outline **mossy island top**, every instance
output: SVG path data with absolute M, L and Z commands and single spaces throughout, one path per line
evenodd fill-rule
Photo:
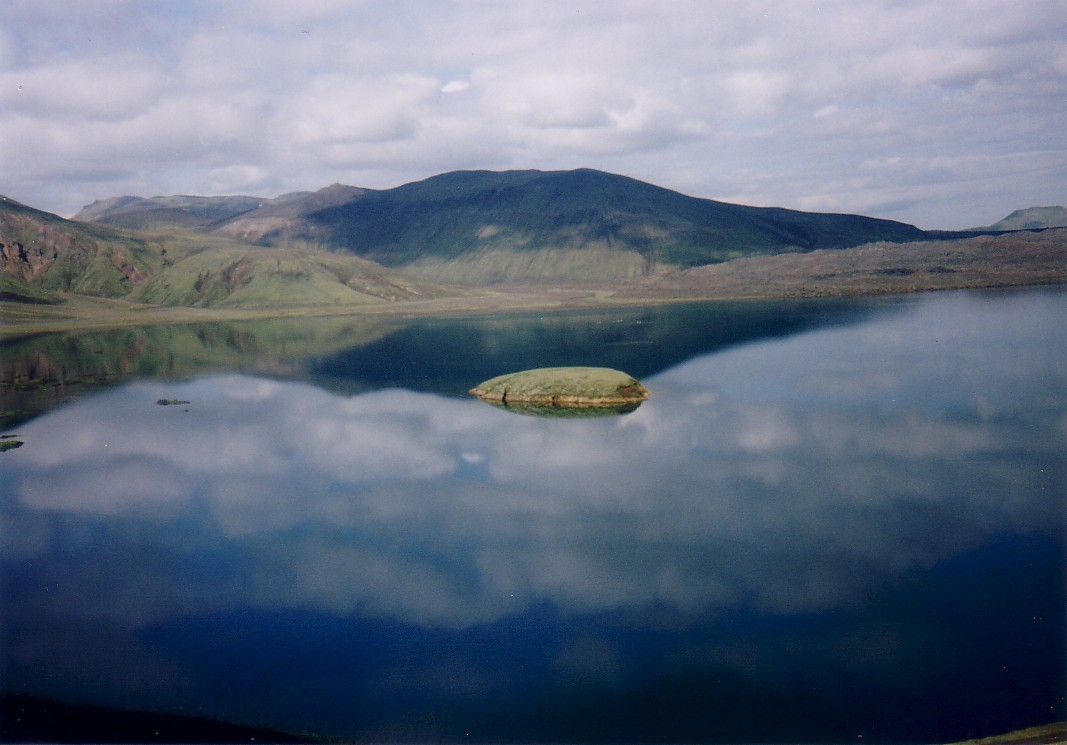
M 562 406 L 616 406 L 641 402 L 649 396 L 649 392 L 636 380 L 625 373 L 608 368 L 594 367 L 557 367 L 535 369 L 498 376 L 484 382 L 472 389 L 470 393 L 486 401 L 506 404 L 517 403 Z

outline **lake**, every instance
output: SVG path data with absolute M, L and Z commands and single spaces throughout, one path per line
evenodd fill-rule
M 0 672 L 3 691 L 125 709 L 195 714 L 298 733 L 371 741 L 452 742 L 944 742 L 1063 720 L 1065 703 L 1065 461 L 1067 457 L 1067 293 L 1058 288 L 881 298 L 708 304 L 455 319 L 283 321 L 41 336 L 3 343 L 4 431 L 25 444 L 0 454 Z M 589 418 L 535 418 L 488 405 L 465 394 L 485 378 L 526 368 L 574 364 L 614 366 L 638 377 L 653 395 L 630 414 Z

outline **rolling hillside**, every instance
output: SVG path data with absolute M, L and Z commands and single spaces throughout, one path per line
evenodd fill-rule
M 805 256 L 879 243 L 889 255 L 900 253 L 903 264 L 889 267 L 900 276 L 913 276 L 902 244 L 974 238 L 975 232 L 924 231 L 902 223 L 854 215 L 809 213 L 777 208 L 759 208 L 695 198 L 626 177 L 585 169 L 570 171 L 465 171 L 448 173 L 383 191 L 334 184 L 316 192 L 298 192 L 271 199 L 255 197 L 121 197 L 93 203 L 78 213 L 83 220 L 69 220 L 0 198 L 0 265 L 3 297 L 27 303 L 55 303 L 59 291 L 169 306 L 242 308 L 325 307 L 468 295 L 454 285 L 483 286 L 507 282 L 546 287 L 588 282 L 610 289 L 624 279 L 632 288 L 694 268 L 785 254 Z M 985 282 L 967 271 L 948 272 L 947 265 L 934 270 L 959 282 Z M 1044 208 L 1016 213 L 1025 223 L 1056 216 Z M 821 272 L 843 286 L 845 274 Z M 864 284 L 891 275 L 874 273 Z M 759 276 L 747 280 L 758 293 Z
M 875 241 L 903 242 L 926 239 L 925 232 L 911 225 L 855 215 L 806 213 L 787 209 L 750 207 L 691 197 L 630 178 L 587 169 L 568 171 L 464 171 L 447 173 L 391 189 L 375 190 L 336 185 L 312 194 L 295 195 L 283 205 L 273 201 L 206 227 L 215 233 L 270 246 L 303 246 L 349 252 L 418 276 L 473 285 L 507 281 L 610 280 L 654 275 L 672 269 L 719 262 L 738 257 L 854 246 Z M 128 213 L 130 206 L 123 203 L 112 209 L 85 211 L 86 218 L 109 221 Z
M 1048 207 L 1033 207 L 1016 210 L 1006 217 L 985 229 L 996 231 L 1023 230 L 1063 227 L 1067 227 L 1067 208 L 1060 206 L 1050 206 Z
M 0 272 L 16 281 L 41 289 L 118 298 L 129 293 L 138 283 L 157 270 L 163 264 L 159 249 L 142 237 L 102 225 L 72 222 L 55 215 L 32 208 L 0 195 Z
M 173 228 L 205 228 L 257 208 L 269 200 L 252 196 L 231 196 L 205 197 L 177 195 L 146 198 L 131 196 L 121 196 L 98 201 L 86 206 L 71 219 L 78 221 L 90 221 L 127 229 L 149 231 Z
M 316 226 L 306 221 L 306 216 L 327 208 L 351 202 L 364 194 L 367 190 L 339 184 L 335 184 L 314 192 L 298 193 L 263 202 L 261 206 L 244 214 L 235 217 L 216 227 L 214 232 L 241 240 L 268 245 L 300 245 L 308 247 L 330 247 L 316 232 Z
M 57 303 L 56 291 L 174 306 L 215 307 L 285 307 L 353 305 L 455 294 L 439 285 L 415 280 L 356 256 L 290 248 L 270 249 L 217 235 L 181 229 L 161 230 L 157 223 L 153 233 L 139 233 L 98 224 L 67 220 L 0 196 L 0 288 L 5 299 L 31 303 Z
M 394 271 L 358 257 L 289 248 L 273 249 L 244 245 L 235 245 L 193 252 L 147 279 L 126 297 L 131 300 L 161 305 L 200 307 L 272 308 L 363 304 L 441 296 L 453 293 L 439 286 L 405 277 Z
M 367 191 L 352 201 L 306 214 L 303 230 L 324 244 L 422 275 L 475 284 L 506 280 L 613 279 L 647 276 L 668 268 L 708 264 L 742 256 L 851 246 L 876 240 L 917 240 L 924 235 L 916 227 L 851 215 L 817 215 L 780 209 L 755 208 L 699 199 L 624 177 L 591 170 L 569 171 L 453 172 L 385 191 Z

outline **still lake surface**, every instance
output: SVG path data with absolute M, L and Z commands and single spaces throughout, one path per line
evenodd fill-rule
M 5 433 L 17 433 L 24 446 L 0 454 L 0 682 L 4 690 L 123 708 L 200 714 L 291 731 L 365 740 L 577 742 L 934 742 L 981 736 L 1065 718 L 1065 459 L 1067 455 L 1067 293 L 1057 288 L 1008 292 L 951 292 L 899 298 L 713 304 L 540 315 L 377 322 L 330 319 L 45 336 L 3 344 Z M 608 365 L 638 376 L 653 395 L 634 412 L 615 417 L 556 419 L 517 415 L 466 396 L 471 386 L 502 372 L 563 364 Z

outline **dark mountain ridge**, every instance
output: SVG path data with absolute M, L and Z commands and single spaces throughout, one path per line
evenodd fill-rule
M 312 244 L 319 243 L 314 232 L 314 225 L 306 225 L 305 216 L 333 206 L 353 201 L 365 194 L 368 190 L 340 184 L 334 184 L 314 192 L 300 192 L 282 196 L 273 200 L 265 200 L 256 208 L 234 217 L 215 227 L 215 233 L 262 245 L 291 245 L 295 243 Z M 264 240 L 265 236 L 270 236 L 269 240 Z
M 692 197 L 638 180 L 590 169 L 563 171 L 455 171 L 382 191 L 335 185 L 313 193 L 297 194 L 287 201 L 263 200 L 255 207 L 199 228 L 265 246 L 302 246 L 349 252 L 394 268 L 440 280 L 476 284 L 499 281 L 602 280 L 639 277 L 746 256 L 850 247 L 876 241 L 904 242 L 927 239 L 926 231 L 900 222 L 856 215 L 815 213 L 779 208 L 754 207 Z M 79 216 L 111 222 L 144 206 L 123 202 L 111 210 L 84 210 Z M 157 210 L 179 208 L 154 198 L 154 214 L 174 223 L 176 217 Z
M 587 169 L 568 171 L 451 172 L 388 190 L 363 192 L 357 199 L 306 214 L 307 227 L 330 248 L 348 250 L 389 266 L 406 267 L 430 257 L 450 261 L 493 249 L 517 251 L 601 248 L 614 253 L 634 252 L 641 257 L 646 274 L 660 266 L 679 267 L 695 266 L 747 255 L 848 247 L 878 240 L 903 242 L 923 239 L 924 232 L 911 225 L 861 216 L 808 213 L 785 209 L 750 207 L 691 197 L 630 178 Z M 262 240 L 269 243 L 273 237 L 268 233 Z
M 92 203 L 77 215 L 88 222 L 70 222 L 68 232 L 100 231 L 120 224 L 137 230 L 112 233 L 140 243 L 167 244 L 172 253 L 154 257 L 154 268 L 123 263 L 127 282 L 140 285 L 139 295 L 149 302 L 186 303 L 236 302 L 252 290 L 233 294 L 265 268 L 266 254 L 237 254 L 243 250 L 327 250 L 334 255 L 328 260 L 320 256 L 309 265 L 310 253 L 275 262 L 270 283 L 257 283 L 256 303 L 269 302 L 268 292 L 282 292 L 289 273 L 314 280 L 316 297 L 334 297 L 333 277 L 349 275 L 335 264 L 344 257 L 369 261 L 418 280 L 472 286 L 500 283 L 546 283 L 635 281 L 742 258 L 851 248 L 872 243 L 896 244 L 976 237 L 978 232 L 925 231 L 901 222 L 850 214 L 816 213 L 773 207 L 754 207 L 694 197 L 627 177 L 590 169 L 565 170 L 454 171 L 389 189 L 367 189 L 336 184 L 314 192 L 296 192 L 272 199 L 251 196 L 118 198 Z M 383 277 L 371 264 L 351 271 Z M 52 282 L 50 289 L 78 290 Z M 397 277 L 389 277 L 388 286 L 403 284 Z M 393 288 L 376 295 L 394 297 Z
M 289 237 L 271 248 L 218 234 L 220 229 L 239 224 L 243 216 L 211 230 L 156 227 L 146 233 L 70 220 L 0 197 L 0 335 L 35 333 L 45 329 L 163 323 L 201 317 L 200 308 L 223 309 L 223 317 L 305 314 L 427 314 L 508 311 L 678 300 L 824 296 L 1067 283 L 1067 228 L 950 233 L 920 230 L 921 240 L 906 242 L 878 241 L 850 248 L 776 250 L 763 244 L 739 258 L 684 268 L 661 263 L 677 212 L 715 210 L 728 220 L 746 208 L 690 199 L 664 189 L 654 192 L 665 201 L 680 204 L 677 211 L 660 213 L 627 200 L 627 181 L 612 181 L 584 203 L 566 201 L 558 188 L 529 188 L 539 171 L 504 174 L 498 189 L 487 193 L 475 174 L 451 174 L 387 194 L 337 185 L 315 193 L 278 201 L 255 217 L 262 231 L 264 214 L 294 236 L 312 226 L 323 242 L 331 238 L 332 212 L 359 204 L 397 211 L 452 216 L 454 224 L 477 228 L 474 238 L 484 242 L 512 230 L 511 242 L 443 255 L 450 233 L 460 243 L 471 243 L 451 226 L 437 226 L 443 238 L 398 271 L 343 250 L 312 250 Z M 798 231 L 820 240 L 857 238 L 850 226 L 877 227 L 885 222 L 845 215 L 814 215 L 815 232 L 810 231 L 809 213 L 750 207 L 744 217 L 760 216 L 766 234 L 795 238 Z M 555 219 L 570 226 L 553 233 L 562 246 L 534 247 L 531 222 Z M 661 234 L 645 226 L 642 245 L 623 245 L 621 226 L 635 214 L 650 223 L 660 219 Z M 574 225 L 576 211 L 590 225 L 608 225 L 590 241 Z M 496 288 L 464 289 L 456 284 L 483 285 L 504 279 L 522 282 Z M 381 242 L 391 222 L 383 219 L 368 238 Z M 406 220 L 392 222 L 393 235 L 405 236 Z M 516 230 L 516 212 L 526 221 L 526 233 Z M 185 315 L 171 313 L 174 306 L 192 309 Z M 516 190 L 535 194 L 526 200 Z

